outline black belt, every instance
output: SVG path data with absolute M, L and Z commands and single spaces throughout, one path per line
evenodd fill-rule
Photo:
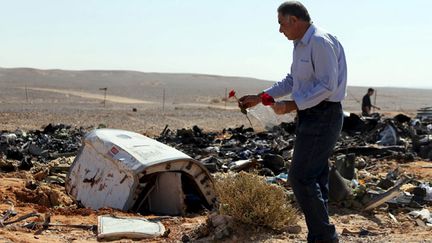
M 341 102 L 339 101 L 327 101 L 325 100 L 321 102 L 316 106 L 326 106 L 330 105 L 341 104 Z
M 331 101 L 327 101 L 325 100 L 321 102 L 315 106 L 308 109 L 319 108 L 323 108 L 335 105 L 339 105 L 342 103 L 338 101 L 335 102 Z
M 326 103 L 332 103 L 339 104 L 342 102 L 338 101 L 329 101 L 325 100 L 320 103 L 324 103 L 322 102 Z
M 327 101 L 325 100 L 316 105 L 312 107 L 308 108 L 304 110 L 299 110 L 297 111 L 301 111 L 299 112 L 304 111 L 315 108 L 323 108 L 335 105 L 339 105 L 342 103 L 339 101 L 334 101 L 336 102 L 331 101 Z

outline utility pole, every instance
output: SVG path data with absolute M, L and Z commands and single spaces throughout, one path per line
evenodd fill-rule
M 162 111 L 164 114 L 165 106 L 165 88 L 163 88 L 163 98 L 162 107 Z
M 228 99 L 227 94 L 227 88 L 225 88 L 225 98 L 224 99 L 225 109 L 226 111 L 227 99 Z
M 103 88 L 99 88 L 99 90 L 103 90 L 104 92 L 104 97 L 103 104 L 105 108 L 106 105 L 106 101 L 107 89 L 109 88 L 105 87 Z
M 27 83 L 25 83 L 25 89 L 26 103 L 28 104 L 29 103 L 28 100 L 28 94 Z

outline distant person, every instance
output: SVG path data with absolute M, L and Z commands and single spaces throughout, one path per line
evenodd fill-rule
M 344 50 L 340 42 L 332 35 L 314 25 L 306 8 L 298 1 L 289 1 L 280 5 L 278 11 L 279 32 L 285 35 L 286 39 L 294 41 L 292 70 L 285 78 L 259 94 L 242 96 L 239 100 L 239 107 L 244 108 L 252 107 L 266 100 L 264 93 L 276 98 L 291 94 L 292 100 L 279 101 L 271 105 L 275 113 L 282 114 L 297 111 L 296 137 L 292 162 L 289 171 L 289 179 L 298 203 L 304 213 L 308 231 L 307 242 L 338 242 L 338 237 L 334 225 L 329 222 L 328 209 L 328 200 L 329 158 L 342 129 L 343 117 L 341 102 L 345 97 L 347 82 L 347 68 Z
M 377 109 L 380 110 L 380 108 L 374 105 L 372 105 L 370 98 L 374 93 L 374 89 L 373 88 L 369 88 L 367 92 L 368 93 L 364 95 L 362 101 L 362 115 L 365 116 L 371 116 L 371 109 L 372 107 Z

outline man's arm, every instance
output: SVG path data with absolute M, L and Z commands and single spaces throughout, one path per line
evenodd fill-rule
M 273 84 L 270 88 L 265 89 L 264 92 L 268 93 L 271 96 L 275 98 L 278 98 L 289 94 L 292 92 L 293 84 L 293 79 L 291 75 L 292 74 L 287 74 L 287 76 L 282 80 Z
M 249 108 L 254 106 L 261 102 L 261 98 L 260 95 L 265 92 L 269 94 L 271 96 L 277 98 L 288 94 L 291 93 L 293 84 L 293 80 L 291 75 L 287 73 L 287 76 L 281 81 L 277 82 L 274 84 L 269 88 L 255 95 L 246 95 L 240 98 L 239 101 L 239 107 L 243 109 Z
M 376 109 L 381 110 L 380 107 L 373 105 L 371 105 L 372 107 Z
M 298 109 L 298 108 L 295 102 L 291 100 L 286 100 L 288 101 L 283 100 L 285 101 L 279 101 L 272 105 L 271 107 L 277 115 L 278 114 L 284 114 L 289 113 Z

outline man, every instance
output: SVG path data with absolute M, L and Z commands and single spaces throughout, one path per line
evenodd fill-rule
M 376 106 L 371 104 L 370 95 L 371 97 L 374 93 L 374 89 L 373 88 L 369 88 L 367 92 L 368 93 L 364 95 L 362 101 L 362 115 L 365 116 L 370 116 L 371 114 L 371 108 L 373 107 L 379 110 L 380 110 L 380 108 Z
M 294 42 L 293 57 L 293 62 L 291 66 L 291 72 L 284 79 L 263 91 L 276 98 L 291 93 L 292 100 L 279 101 L 271 105 L 276 114 L 283 114 L 297 110 L 297 121 L 296 138 L 293 157 L 289 173 L 289 179 L 298 202 L 304 214 L 308 228 L 308 242 L 338 242 L 338 237 L 334 226 L 329 221 L 327 204 L 328 198 L 328 180 L 329 168 L 328 159 L 332 153 L 342 127 L 343 117 L 341 102 L 345 97 L 347 81 L 347 72 L 344 49 L 336 38 L 312 24 L 308 11 L 302 4 L 296 1 L 289 1 L 280 5 L 278 9 L 278 21 L 280 26 L 279 31 Z M 247 95 L 240 98 L 239 102 L 240 108 L 250 108 L 261 102 L 261 93 L 256 95 Z

